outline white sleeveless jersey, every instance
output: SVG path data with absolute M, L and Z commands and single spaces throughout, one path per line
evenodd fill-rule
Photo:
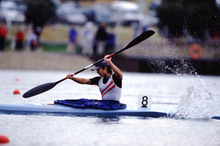
M 113 76 L 111 75 L 108 80 L 107 83 L 104 84 L 103 81 L 104 77 L 101 77 L 98 83 L 99 89 L 101 93 L 102 97 L 102 100 L 115 100 L 120 101 L 121 93 L 121 88 L 120 88 L 115 84 L 113 80 Z

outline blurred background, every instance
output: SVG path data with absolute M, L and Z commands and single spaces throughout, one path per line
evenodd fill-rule
M 143 32 L 152 29 L 156 32 L 154 36 L 137 46 L 122 53 L 119 57 L 115 57 L 116 62 L 123 70 L 130 71 L 166 73 L 191 73 L 188 68 L 194 68 L 194 71 L 201 74 L 205 74 L 220 75 L 220 0 L 125 0 L 121 1 L 117 0 L 0 0 L 0 68 L 12 69 L 10 68 L 22 69 L 22 65 L 14 64 L 12 63 L 21 61 L 29 62 L 33 61 L 26 59 L 36 57 L 33 54 L 49 54 L 53 53 L 84 57 L 94 60 L 98 59 L 105 54 L 114 52 L 121 48 Z M 57 58 L 58 62 L 53 63 L 58 64 L 62 59 Z M 22 56 L 15 57 L 15 53 Z M 31 69 L 27 67 L 23 69 Z M 13 61 L 14 58 L 18 59 Z M 49 60 L 49 57 L 45 57 Z

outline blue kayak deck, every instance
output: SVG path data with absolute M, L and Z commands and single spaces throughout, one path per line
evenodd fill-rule
M 63 114 L 69 114 L 86 116 L 91 115 L 103 116 L 107 115 L 116 116 L 134 116 L 151 117 L 155 118 L 164 117 L 175 117 L 175 112 L 173 109 L 163 108 L 153 107 L 155 108 L 146 108 L 132 109 L 126 108 L 128 109 L 111 110 L 93 109 L 84 109 L 74 108 L 57 104 L 53 105 L 49 105 L 45 104 L 41 105 L 29 104 L 0 104 L 0 112 L 3 113 L 17 113 L 17 114 L 21 113 L 25 114 L 44 113 Z M 216 115 L 211 118 L 215 119 L 220 119 L 220 115 Z

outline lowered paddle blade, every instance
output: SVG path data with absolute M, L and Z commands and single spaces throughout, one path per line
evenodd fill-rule
M 66 77 L 56 82 L 48 83 L 43 84 L 31 89 L 24 94 L 23 96 L 24 98 L 28 98 L 39 94 L 45 92 L 49 90 L 55 86 L 59 83 L 67 79 Z
M 39 94 L 47 91 L 54 87 L 56 85 L 56 81 L 55 83 L 48 83 L 40 85 L 32 89 L 31 89 L 24 94 L 23 96 L 24 98 L 28 98 Z

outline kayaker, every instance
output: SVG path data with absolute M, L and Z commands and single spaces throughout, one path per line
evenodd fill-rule
M 110 55 L 106 55 L 104 58 L 104 61 L 101 62 L 96 65 L 95 66 L 92 70 L 93 71 L 95 71 L 96 70 L 99 75 L 99 76 L 89 79 L 75 77 L 71 74 L 68 74 L 66 77 L 78 83 L 83 84 L 97 85 L 98 86 L 102 96 L 102 100 L 111 100 L 120 101 L 121 96 L 122 82 L 123 75 L 119 68 L 111 61 L 111 59 Z
M 104 61 L 101 62 L 96 65 L 95 66 L 92 70 L 92 71 L 96 70 L 99 75 L 99 76 L 92 78 L 88 79 L 84 78 L 75 77 L 71 74 L 68 74 L 66 77 L 78 83 L 83 84 L 97 85 L 99 88 L 102 96 L 102 100 L 90 99 L 84 99 L 72 100 L 74 99 L 66 100 L 58 100 L 54 101 L 54 104 L 59 104 L 69 106 L 71 106 L 75 108 L 89 108 L 96 109 L 113 110 L 122 109 L 126 108 L 126 104 L 120 103 L 122 84 L 122 77 L 123 79 L 122 73 L 118 67 L 111 61 L 111 58 L 109 54 L 104 57 Z

